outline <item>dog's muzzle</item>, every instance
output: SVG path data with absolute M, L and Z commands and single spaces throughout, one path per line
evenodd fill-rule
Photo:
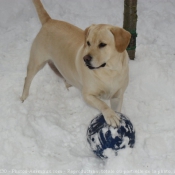
M 106 63 L 103 63 L 102 65 L 98 67 L 94 67 L 90 65 L 86 64 L 86 66 L 90 69 L 98 69 L 102 67 L 105 67 L 106 65 Z
M 92 57 L 91 55 L 87 55 L 83 57 L 85 64 L 89 69 L 97 69 L 103 67 L 107 66 L 106 65 L 106 63 L 104 63 L 98 67 L 94 67 L 91 65 Z

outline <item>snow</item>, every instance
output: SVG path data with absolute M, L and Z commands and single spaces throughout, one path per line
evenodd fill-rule
M 175 0 L 138 0 L 137 50 L 135 61 L 130 61 L 130 82 L 124 97 L 124 102 L 122 112 L 128 116 L 134 125 L 136 132 L 136 143 L 133 149 L 125 149 L 120 152 L 117 157 L 113 157 L 105 161 L 96 158 L 92 152 L 86 140 L 86 131 L 89 123 L 99 112 L 85 104 L 79 91 L 73 87 L 68 91 L 65 87 L 63 81 L 56 76 L 47 66 L 37 74 L 32 83 L 28 99 L 22 104 L 20 98 L 22 92 L 31 43 L 39 30 L 41 26 L 34 8 L 32 1 L 16 0 L 0 0 L 0 7 L 0 100 L 0 174 L 42 174 L 45 169 L 51 174 L 118 174 L 174 174 L 175 164 L 175 117 L 175 48 L 174 30 L 175 26 L 174 20 L 175 18 Z M 71 23 L 84 29 L 94 23 L 105 23 L 122 26 L 123 20 L 123 1 L 119 0 L 90 0 L 86 1 L 82 0 L 66 0 L 48 1 L 44 0 L 43 3 L 50 15 L 54 18 L 63 20 Z

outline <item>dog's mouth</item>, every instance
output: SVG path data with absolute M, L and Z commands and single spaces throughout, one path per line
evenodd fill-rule
M 105 67 L 106 65 L 106 63 L 104 63 L 98 67 L 93 67 L 92 65 L 86 64 L 87 67 L 92 70 L 93 69 L 98 69 L 102 67 Z

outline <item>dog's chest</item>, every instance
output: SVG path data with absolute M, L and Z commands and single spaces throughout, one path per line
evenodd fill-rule
M 89 89 L 89 92 L 96 95 L 97 96 L 102 99 L 107 100 L 111 99 L 118 91 L 122 89 L 125 90 L 128 83 L 128 78 L 129 80 L 128 73 L 128 68 L 126 67 L 126 68 L 119 72 L 120 71 L 111 71 L 102 69 L 97 71 L 93 74 L 91 74 L 92 76 L 87 80 L 92 80 L 90 81 L 86 81 L 87 89 Z
M 112 98 L 117 91 L 121 88 L 123 83 L 122 82 L 120 78 L 116 79 L 117 78 L 109 78 L 109 79 L 101 84 L 100 93 L 99 91 L 99 96 L 100 98 L 105 99 L 107 100 Z

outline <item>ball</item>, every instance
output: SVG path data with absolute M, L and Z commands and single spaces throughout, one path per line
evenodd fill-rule
M 119 150 L 128 147 L 133 148 L 135 143 L 135 131 L 133 126 L 129 118 L 122 114 L 117 112 L 117 113 L 120 117 L 120 126 L 116 127 L 115 128 L 107 124 L 102 114 L 97 115 L 91 122 L 88 128 L 87 133 L 87 140 L 93 152 L 99 157 L 103 159 L 108 158 L 111 154 L 117 155 Z

